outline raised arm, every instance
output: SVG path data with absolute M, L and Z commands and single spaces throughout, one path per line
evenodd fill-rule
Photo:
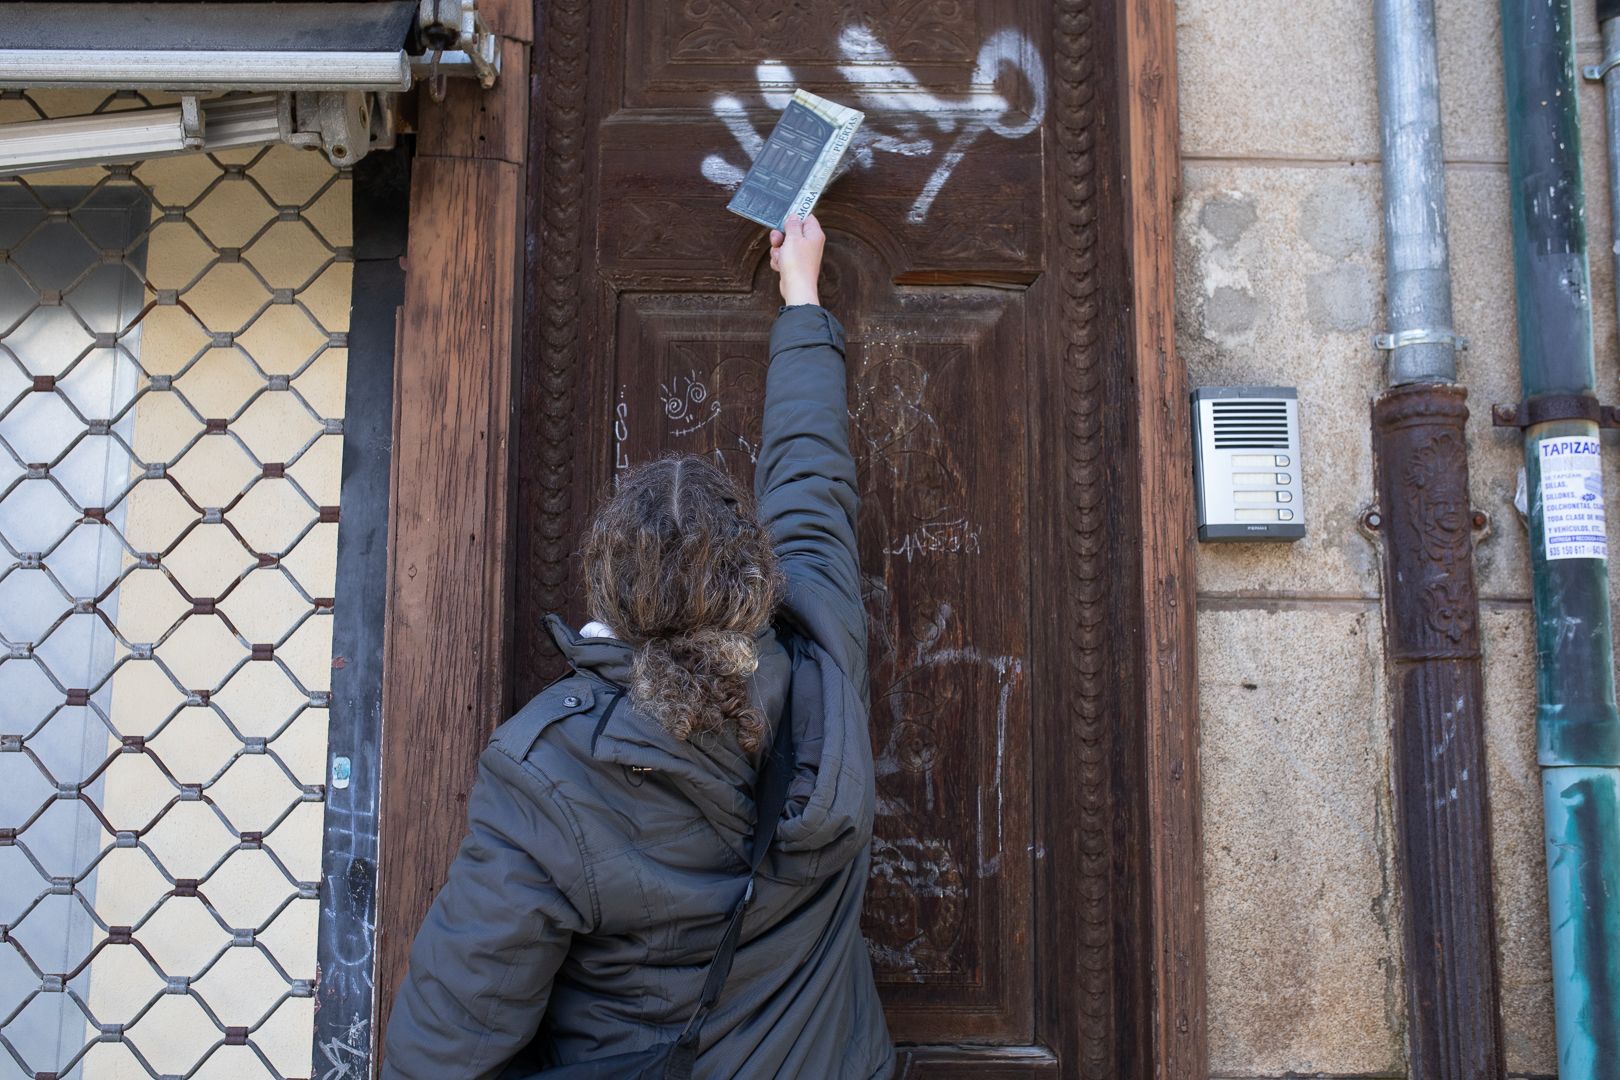
M 546 1009 L 554 976 L 565 958 L 573 934 L 590 929 L 592 906 L 574 833 L 548 784 L 498 747 L 490 747 L 480 757 L 478 780 L 468 800 L 469 832 L 428 915 L 413 942 L 407 974 L 397 996 L 387 1030 L 382 1080 L 492 1080 L 534 1036 Z
M 779 271 L 785 308 L 771 331 L 761 450 L 754 479 L 761 516 L 771 531 L 790 589 L 790 600 L 801 615 L 811 619 L 825 618 L 825 624 L 811 627 L 854 679 L 864 680 L 866 669 L 866 622 L 862 605 L 856 531 L 858 496 L 855 462 L 851 453 L 844 353 L 844 332 L 836 318 L 820 306 L 816 285 L 825 238 L 813 215 L 801 223 L 790 218 L 786 233 L 772 232 L 772 266 Z

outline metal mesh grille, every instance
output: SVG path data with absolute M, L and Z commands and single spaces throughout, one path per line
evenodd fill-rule
M 351 266 L 348 178 L 315 154 L 279 148 L 169 158 L 0 181 L 0 1077 L 309 1077 L 343 403 Z M 0 94 L 0 122 L 167 103 L 160 95 Z

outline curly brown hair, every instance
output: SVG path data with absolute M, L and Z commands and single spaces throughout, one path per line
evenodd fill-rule
M 749 694 L 749 678 L 760 663 L 755 635 L 769 623 L 782 596 L 783 582 L 768 531 L 759 520 L 751 498 L 730 475 L 704 458 L 683 455 L 665 457 L 634 467 L 621 477 L 617 490 L 598 511 L 585 540 L 583 556 L 589 611 L 636 651 L 629 694 L 633 706 L 680 739 L 732 728 L 746 751 L 758 748 L 766 732 L 768 721 Z

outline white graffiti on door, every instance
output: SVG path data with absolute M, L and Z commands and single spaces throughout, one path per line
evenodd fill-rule
M 721 412 L 720 401 L 711 397 L 708 387 L 694 368 L 689 374 L 673 376 L 669 382 L 660 384 L 659 391 L 663 413 L 670 423 L 670 430 L 673 435 L 686 436 L 696 432 L 717 419 Z
M 880 152 L 912 157 L 932 157 L 939 151 L 934 139 L 922 133 L 930 124 L 943 135 L 954 135 L 909 210 L 907 220 L 912 224 L 924 223 L 939 193 L 975 141 L 986 131 L 1014 140 L 1035 131 L 1043 119 L 1046 100 L 1046 77 L 1042 58 L 1027 38 L 1011 29 L 992 33 L 980 47 L 971 81 L 974 88 L 963 95 L 943 98 L 922 88 L 921 81 L 896 60 L 880 40 L 867 28 L 853 25 L 840 33 L 839 50 L 845 62 L 838 67 L 869 116 L 850 148 L 854 166 L 870 169 Z M 736 98 L 725 94 L 714 101 L 712 108 L 751 163 L 764 145 L 764 137 L 748 116 L 747 106 Z M 767 61 L 756 66 L 756 82 L 765 106 L 778 111 L 785 108 L 796 82 L 786 64 Z M 740 185 L 747 169 L 718 154 L 709 154 L 700 167 L 705 178 L 730 190 Z M 1023 77 L 1030 91 L 1030 107 L 1024 112 L 992 87 L 1005 66 Z M 882 130 L 879 121 L 892 122 L 895 130 Z
M 629 413 L 628 404 L 625 397 L 626 387 L 620 386 L 617 403 L 615 407 L 613 428 L 615 460 L 614 466 L 616 474 L 629 468 L 630 462 L 625 447 L 629 437 Z

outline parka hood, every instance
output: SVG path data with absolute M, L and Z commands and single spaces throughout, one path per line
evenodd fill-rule
M 752 679 L 752 691 L 775 730 L 791 687 L 795 772 L 767 872 L 782 880 L 806 880 L 841 866 L 864 844 L 872 816 L 871 775 L 862 782 L 856 776 L 868 754 L 864 705 L 830 658 L 805 638 L 797 637 L 802 653 L 797 677 L 792 673 L 789 654 L 773 625 L 758 634 L 760 665 Z M 689 740 L 681 740 L 633 707 L 627 695 L 591 742 L 590 754 L 598 761 L 657 771 L 693 803 L 739 857 L 745 857 L 755 824 L 753 792 L 759 755 L 746 753 L 732 734 L 712 733 Z M 626 642 L 608 637 L 584 637 L 555 614 L 545 620 L 555 645 L 576 672 L 628 692 L 635 649 Z M 592 714 L 605 712 L 606 700 Z

